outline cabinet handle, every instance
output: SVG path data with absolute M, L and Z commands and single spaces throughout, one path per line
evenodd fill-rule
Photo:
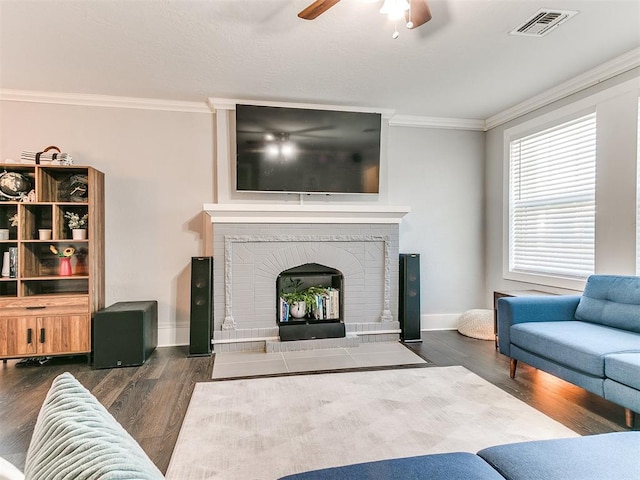
M 33 333 L 31 328 L 28 328 L 27 331 L 27 344 L 31 344 L 32 342 L 32 333 Z
M 44 309 L 47 307 L 45 306 L 27 306 L 26 309 L 29 310 L 35 310 Z
M 40 330 L 40 343 L 45 343 L 45 330 L 46 329 L 42 328 Z

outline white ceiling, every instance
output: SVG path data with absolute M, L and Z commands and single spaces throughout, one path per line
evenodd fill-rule
M 343 0 L 314 21 L 301 20 L 296 15 L 312 0 L 0 0 L 0 89 L 119 96 L 202 102 L 211 97 L 326 104 L 393 109 L 397 114 L 484 120 L 640 46 L 640 0 L 429 0 L 433 19 L 415 31 L 401 30 L 400 38 L 392 40 L 393 24 L 377 12 L 380 5 L 354 0 Z M 581 12 L 544 38 L 531 38 L 507 34 L 542 7 Z

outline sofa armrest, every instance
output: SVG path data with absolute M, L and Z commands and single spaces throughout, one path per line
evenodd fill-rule
M 558 296 L 537 296 L 505 297 L 498 299 L 498 311 L 497 315 L 500 352 L 506 355 L 510 355 L 510 327 L 515 324 L 528 322 L 575 321 L 575 313 L 581 297 L 577 295 L 560 295 Z

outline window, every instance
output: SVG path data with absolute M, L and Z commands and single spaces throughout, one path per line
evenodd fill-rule
M 582 279 L 594 272 L 596 132 L 596 114 L 594 112 L 543 130 L 510 141 L 509 258 L 509 272 L 513 273 Z

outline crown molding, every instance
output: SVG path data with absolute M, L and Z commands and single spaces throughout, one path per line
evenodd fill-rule
M 405 115 L 394 115 L 389 122 L 390 126 L 425 128 L 458 129 L 463 130 L 472 130 L 485 131 L 485 120 L 464 119 L 441 117 L 429 117 Z
M 46 92 L 0 89 L 0 100 L 7 101 L 87 106 L 136 109 L 211 114 L 210 110 L 205 102 L 192 102 L 112 96 L 104 95 L 74 94 L 51 92 Z
M 640 67 L 640 48 L 636 48 L 630 51 L 553 88 L 543 93 L 533 97 L 485 120 L 487 130 L 491 129 L 545 106 L 609 79 L 638 67 Z
M 243 103 L 255 105 L 324 109 L 380 113 L 390 126 L 470 130 L 487 131 L 540 108 L 640 66 L 640 47 L 632 50 L 547 91 L 488 118 L 484 120 L 398 115 L 391 109 L 354 107 L 331 105 L 320 105 L 303 103 L 273 102 L 209 97 L 206 102 L 193 102 L 99 95 L 0 89 L 0 101 L 8 101 L 136 109 L 196 113 L 214 113 L 218 110 L 234 110 L 237 103 Z

